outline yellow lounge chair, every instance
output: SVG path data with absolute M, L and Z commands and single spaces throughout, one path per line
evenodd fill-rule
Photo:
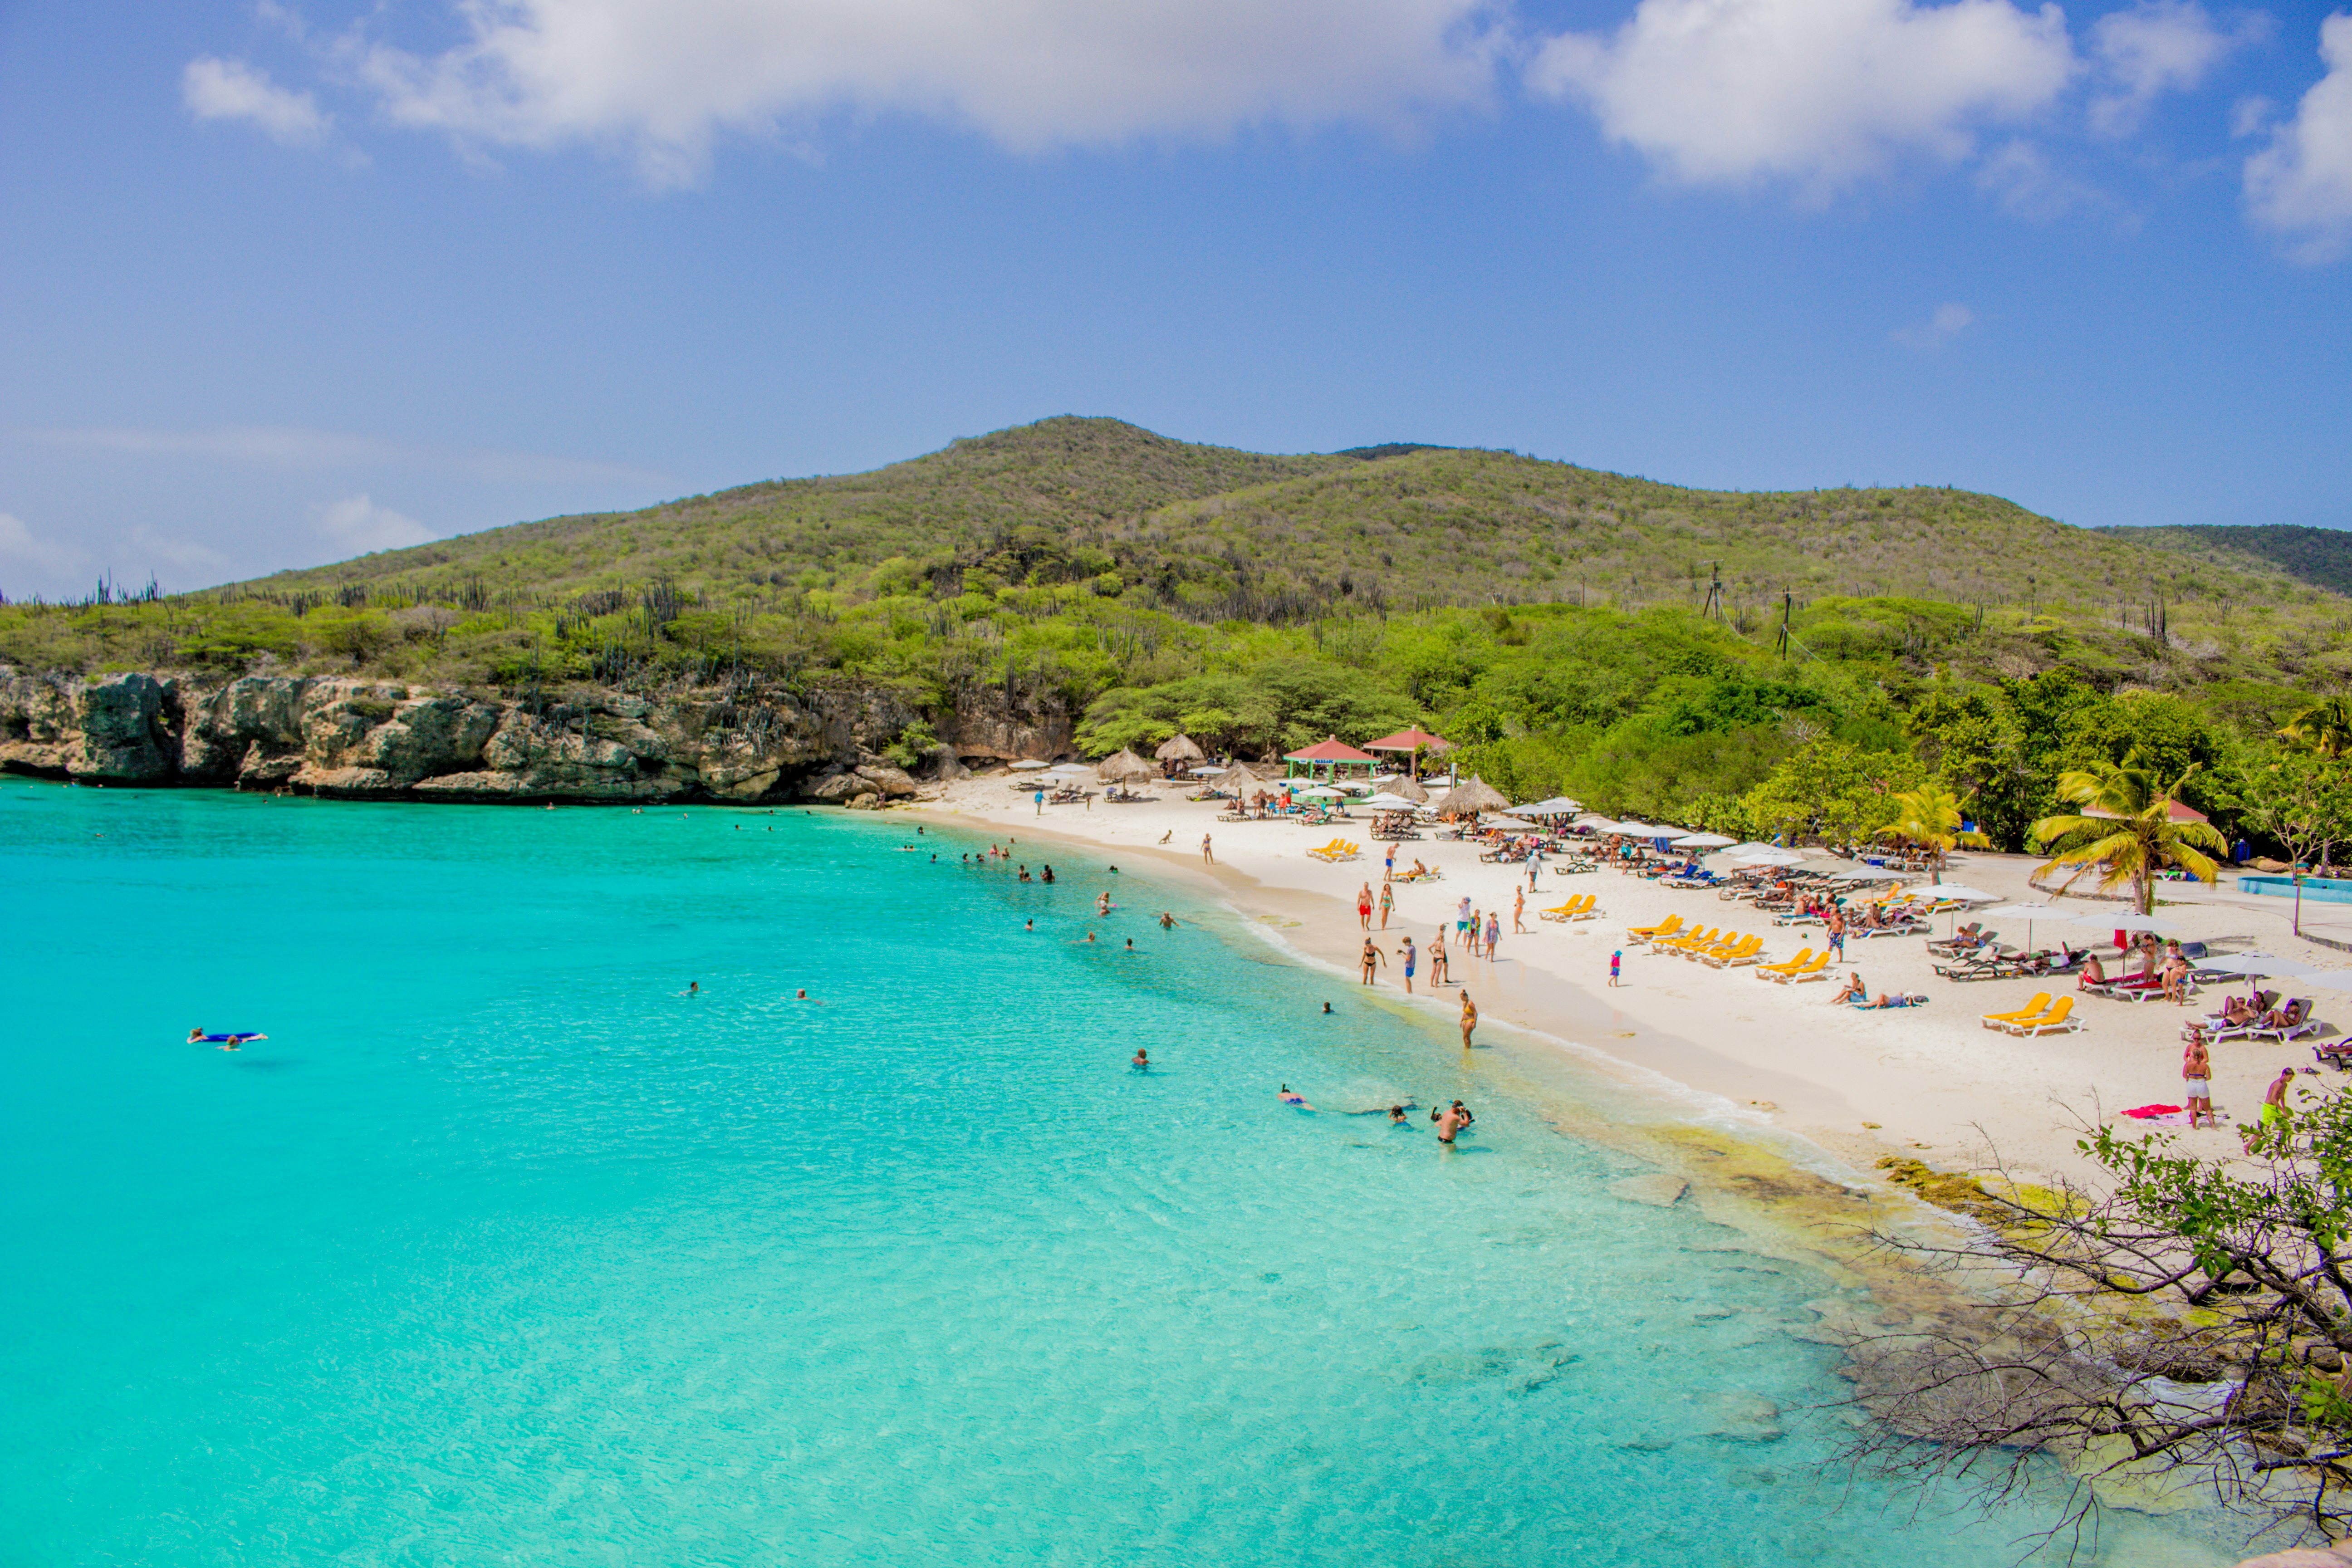
M 1715 940 L 1692 945 L 1683 951 L 1682 957 L 1702 961 L 1707 961 L 1719 952 L 1725 952 L 1736 947 L 1744 938 L 1741 933 L 1730 931 L 1727 929 L 1718 931 Z
M 1570 918 L 1575 921 L 1594 920 L 1603 918 L 1606 912 L 1597 908 L 1597 895 L 1582 895 L 1580 905 L 1572 914 Z
M 1768 978 L 1780 984 L 1798 984 L 1824 978 L 1832 955 L 1825 949 L 1805 963 L 1774 969 L 1769 972 L 1759 970 Z
M 1755 963 L 1761 951 L 1762 937 L 1750 934 L 1742 937 L 1735 943 L 1720 947 L 1700 956 L 1702 962 L 1712 967 L 1721 968 Z
M 2024 1007 L 2009 1011 L 1980 1016 L 1981 1026 L 1988 1028 L 2000 1028 L 2018 1020 L 2034 1016 L 2047 1010 L 2052 1003 L 2052 994 L 2045 992 L 2036 994 Z
M 1570 898 L 1560 906 L 1538 911 L 1540 918 L 1548 921 L 1569 921 L 1594 917 L 1595 895 L 1582 895 Z
M 1340 849 L 1342 841 L 1336 838 L 1323 846 L 1309 848 L 1307 853 L 1310 858 L 1329 858 Z
M 1723 935 L 1720 929 L 1711 930 L 1701 928 L 1696 931 L 1667 939 L 1654 939 L 1649 944 L 1653 954 L 1677 952 L 1688 948 L 1710 946 Z
M 1780 963 L 1758 966 L 1757 973 L 1760 977 L 1772 978 L 1802 967 L 1809 963 L 1813 954 L 1813 950 L 1806 946 L 1792 959 Z
M 2066 1032 L 2082 1027 L 2079 1024 L 2071 1021 L 2070 1017 L 2074 998 L 2073 994 L 2063 994 L 2046 1011 L 2039 1016 L 2012 1020 L 2000 1026 L 2004 1032 L 2027 1037 L 2055 1032 Z
M 1628 940 L 1639 942 L 1670 935 L 1680 931 L 1684 924 L 1683 917 L 1676 913 L 1663 923 L 1648 927 L 1628 927 L 1626 933 Z

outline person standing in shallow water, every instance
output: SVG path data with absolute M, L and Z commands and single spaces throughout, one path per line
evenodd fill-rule
M 1413 994 L 1413 979 L 1416 966 L 1417 955 L 1412 939 L 1408 935 L 1403 938 L 1400 952 L 1404 984 L 1409 995 Z
M 1466 1050 L 1473 1048 L 1473 1037 L 1479 1019 L 1478 1012 L 1466 988 L 1462 994 L 1462 1006 L 1460 1022 L 1463 1047 Z

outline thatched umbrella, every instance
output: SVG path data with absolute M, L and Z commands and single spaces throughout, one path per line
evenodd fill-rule
M 1507 811 L 1510 805 L 1508 798 L 1474 774 L 1471 779 L 1455 786 L 1445 797 L 1441 815 L 1449 819 L 1475 816 L 1481 812 Z
M 1162 743 L 1156 751 L 1155 757 L 1161 762 L 1181 762 L 1193 763 L 1206 762 L 1206 756 L 1202 748 L 1188 736 L 1181 733 Z
M 1097 767 L 1097 776 L 1107 783 L 1116 783 L 1139 778 L 1158 778 L 1160 771 L 1129 749 L 1123 749 L 1103 760 Z
M 1425 804 L 1429 798 L 1429 792 L 1419 781 L 1410 777 L 1399 777 L 1385 786 L 1392 795 L 1421 804 Z

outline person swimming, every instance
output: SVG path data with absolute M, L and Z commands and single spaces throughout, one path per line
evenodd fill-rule
M 269 1037 L 258 1032 L 240 1032 L 207 1033 L 199 1026 L 191 1030 L 186 1043 L 202 1043 L 215 1044 L 223 1050 L 235 1050 L 246 1042 L 265 1040 Z
M 1139 1047 L 1130 1063 L 1131 1069 L 1140 1071 L 1149 1070 L 1150 1065 L 1148 1056 L 1148 1049 Z
M 1285 1082 L 1278 1089 L 1278 1099 L 1281 1103 L 1296 1108 L 1310 1110 L 1315 1109 L 1297 1093 L 1289 1089 Z

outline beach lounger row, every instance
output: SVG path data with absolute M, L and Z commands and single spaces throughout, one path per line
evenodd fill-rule
M 1778 984 L 1801 984 L 1825 978 L 1832 956 L 1826 948 L 1816 954 L 1811 948 L 1805 948 L 1793 959 L 1782 963 L 1759 965 L 1756 971 L 1759 977 Z
M 2322 1026 L 2313 1016 L 2313 1004 L 2309 998 L 2291 998 L 2281 1006 L 2267 1007 L 2257 1018 L 2242 1024 L 2231 1025 L 2219 1022 L 2218 1017 L 2207 1021 L 2213 1026 L 2210 1037 L 2215 1042 L 2238 1038 L 2275 1040 L 2283 1044 L 2315 1033 Z
M 1568 922 L 1601 918 L 1604 913 L 1596 907 L 1596 895 L 1582 895 L 1571 898 L 1562 904 L 1550 909 L 1538 910 L 1539 918 L 1548 921 Z
M 2063 995 L 2053 999 L 2049 993 L 2038 993 L 2024 1008 L 1980 1016 L 1981 1026 L 2022 1037 L 2078 1030 L 2083 1026 L 2070 1017 L 2074 996 Z
M 1354 843 L 1335 838 L 1326 845 L 1307 850 L 1308 857 L 1333 863 L 1354 859 L 1360 857 L 1360 847 Z

